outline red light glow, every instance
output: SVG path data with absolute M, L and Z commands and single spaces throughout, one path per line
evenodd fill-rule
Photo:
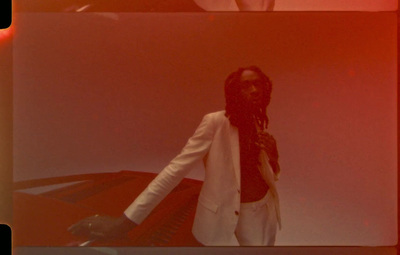
M 14 27 L 12 24 L 11 26 L 5 29 L 0 29 L 0 41 L 6 40 L 7 38 L 11 38 L 14 31 Z

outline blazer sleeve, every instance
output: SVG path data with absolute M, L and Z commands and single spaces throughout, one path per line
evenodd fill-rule
M 204 116 L 200 124 L 193 135 L 188 141 L 182 150 L 156 177 L 147 187 L 124 212 L 127 217 L 135 223 L 140 224 L 151 212 L 167 195 L 173 188 L 177 186 L 180 182 L 192 168 L 196 162 L 203 159 L 208 152 L 211 145 L 214 133 L 214 129 L 212 120 L 212 116 L 209 114 Z

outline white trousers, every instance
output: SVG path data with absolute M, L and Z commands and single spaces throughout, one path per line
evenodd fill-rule
M 275 239 L 277 231 L 277 221 L 274 203 L 273 198 L 271 192 L 268 191 L 264 198 L 258 201 L 246 203 L 241 203 L 240 208 L 240 214 L 238 223 L 235 232 L 236 237 L 238 242 L 240 246 L 273 246 L 275 243 Z

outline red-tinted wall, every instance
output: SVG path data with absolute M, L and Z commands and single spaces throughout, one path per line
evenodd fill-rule
M 282 176 L 279 185 L 284 226 L 277 239 L 280 245 L 391 245 L 397 240 L 396 217 L 397 201 L 396 182 L 397 178 L 396 125 L 396 13 L 252 13 L 230 14 L 226 13 L 96 14 L 25 13 L 17 15 L 14 48 L 14 179 L 19 180 L 93 172 L 128 170 L 158 172 L 178 153 L 205 113 L 220 110 L 224 107 L 223 83 L 226 76 L 240 66 L 258 65 L 272 78 L 274 86 L 272 100 L 269 110 L 271 131 L 277 139 L 281 157 Z M 190 177 L 201 178 L 201 168 L 194 171 Z

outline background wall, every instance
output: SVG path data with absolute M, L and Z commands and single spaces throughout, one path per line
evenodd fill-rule
M 280 151 L 282 173 L 279 185 L 282 207 L 283 229 L 277 236 L 277 245 L 394 245 L 397 240 L 397 212 L 396 61 L 396 13 L 265 13 L 131 14 L 98 13 L 86 14 L 25 14 L 15 16 L 14 61 L 14 181 L 76 174 L 128 170 L 158 172 L 178 153 L 205 113 L 224 109 L 223 83 L 227 75 L 241 66 L 258 65 L 272 78 L 274 86 L 270 110 L 270 132 L 276 137 Z M 188 177 L 202 179 L 202 172 L 200 166 Z

